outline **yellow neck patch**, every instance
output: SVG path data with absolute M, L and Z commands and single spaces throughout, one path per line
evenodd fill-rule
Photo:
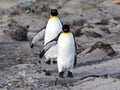
M 54 19 L 58 19 L 58 17 L 56 16 L 52 16 L 49 18 Z
M 66 36 L 71 34 L 71 32 L 64 32 L 61 34 Z

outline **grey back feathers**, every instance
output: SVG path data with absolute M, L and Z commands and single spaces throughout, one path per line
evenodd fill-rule
M 30 47 L 33 48 L 38 42 L 39 41 L 43 39 L 45 34 L 45 29 L 41 29 L 33 38 L 30 44 Z
M 49 49 L 53 46 L 57 44 L 57 41 L 52 41 L 48 43 L 43 47 L 43 48 L 39 55 L 40 58 L 44 57 L 43 56 L 48 50 Z
M 57 36 L 57 37 L 45 44 L 43 48 L 40 52 L 39 57 L 42 58 L 45 53 L 53 46 L 57 44 L 58 39 L 61 33 Z

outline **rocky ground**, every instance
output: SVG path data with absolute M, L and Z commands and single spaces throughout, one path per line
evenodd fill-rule
M 0 3 L 0 90 L 104 90 L 120 90 L 120 32 L 120 0 L 51 0 L 47 1 L 43 0 L 5 0 L 1 0 Z M 52 64 L 53 65 L 46 65 L 44 62 L 45 58 L 40 59 L 38 55 L 43 46 L 43 39 L 32 49 L 30 47 L 30 42 L 34 36 L 39 30 L 45 26 L 50 14 L 50 8 L 57 8 L 59 12 L 59 16 L 62 22 L 65 23 L 70 24 L 71 31 L 74 33 L 77 44 L 78 53 L 77 58 L 78 56 L 77 64 L 73 72 L 74 78 L 71 79 L 66 77 L 62 79 L 58 77 L 57 66 Z

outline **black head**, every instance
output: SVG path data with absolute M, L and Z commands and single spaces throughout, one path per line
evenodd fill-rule
M 52 17 L 53 16 L 57 16 L 58 15 L 58 11 L 56 9 L 52 9 L 51 12 Z
M 64 26 L 63 24 L 62 30 L 63 28 L 63 32 L 69 32 L 70 30 L 69 25 L 65 24 Z

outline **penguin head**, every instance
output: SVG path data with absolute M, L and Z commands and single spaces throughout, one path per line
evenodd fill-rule
M 69 25 L 65 24 L 65 26 L 64 24 L 62 28 L 64 33 L 65 31 L 66 33 L 70 31 Z
M 57 16 L 58 15 L 58 11 L 56 9 L 52 9 L 51 12 L 51 16 Z

